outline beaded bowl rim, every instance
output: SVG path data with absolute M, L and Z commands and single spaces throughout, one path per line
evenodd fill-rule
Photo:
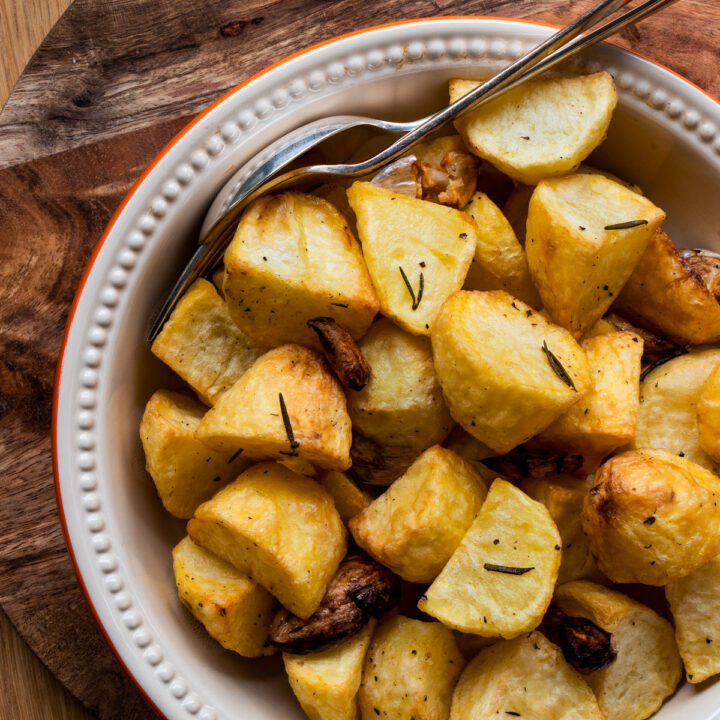
M 142 617 L 135 611 L 115 605 L 118 612 L 113 617 L 114 622 L 106 625 L 96 604 L 98 591 L 91 591 L 87 583 L 102 577 L 115 570 L 108 561 L 108 570 L 99 562 L 83 570 L 75 549 L 63 497 L 63 485 L 67 484 L 65 501 L 79 501 L 79 489 L 71 482 L 82 476 L 85 467 L 92 469 L 94 442 L 91 433 L 85 432 L 81 422 L 76 430 L 80 452 L 72 455 L 75 459 L 74 468 L 64 470 L 70 477 L 65 481 L 61 480 L 60 442 L 61 388 L 67 375 L 81 376 L 88 382 L 77 382 L 80 387 L 96 387 L 97 372 L 79 367 L 67 368 L 65 364 L 70 336 L 75 324 L 77 311 L 102 250 L 126 209 L 152 172 L 181 140 L 194 131 L 205 144 L 206 158 L 220 152 L 223 143 L 214 136 L 225 136 L 222 131 L 200 132 L 199 126 L 206 117 L 245 88 L 290 61 L 315 53 L 321 58 L 319 50 L 354 37 L 392 28 L 403 28 L 421 23 L 430 24 L 457 21 L 488 22 L 499 28 L 506 22 L 535 26 L 548 30 L 556 26 L 529 20 L 492 16 L 440 16 L 405 20 L 372 26 L 334 37 L 294 53 L 261 70 L 225 93 L 184 127 L 157 155 L 127 193 L 110 220 L 91 255 L 70 308 L 58 360 L 54 392 L 52 426 L 52 454 L 58 512 L 68 550 L 81 590 L 102 634 L 124 670 L 147 701 L 161 717 L 184 717 L 198 713 L 201 720 L 217 718 L 216 711 L 202 702 L 198 695 L 190 690 L 182 678 L 175 679 L 172 665 L 162 664 L 163 652 L 153 654 L 153 638 L 143 627 Z M 113 322 L 112 308 L 118 303 L 117 297 L 123 286 L 122 281 L 114 282 L 111 272 L 108 284 L 98 281 L 92 308 L 99 307 L 94 317 L 97 324 L 108 328 Z M 697 136 L 706 143 L 715 139 L 714 150 L 720 155 L 720 143 L 716 139 L 717 131 L 712 122 L 700 123 L 704 116 L 691 108 L 686 114 L 684 123 L 687 130 L 698 128 Z M 720 103 L 708 93 L 677 73 L 642 55 L 614 46 L 614 50 L 641 60 L 667 73 L 709 99 L 715 107 L 715 122 L 720 118 Z M 118 270 L 117 278 L 132 271 L 135 260 L 125 255 L 118 236 L 113 268 Z M 155 670 L 154 676 L 158 682 L 151 686 L 146 675 L 137 676 L 127 664 L 140 654 Z M 149 213 L 137 208 L 139 231 L 151 236 L 155 228 L 151 209 Z M 100 557 L 112 557 L 107 551 L 112 546 L 106 536 L 96 534 L 91 545 Z M 100 503 L 95 501 L 84 506 L 90 520 L 96 519 L 98 529 L 103 529 Z M 74 423 L 78 402 L 76 397 L 69 404 L 66 420 Z M 193 157 L 196 151 L 177 160 L 194 165 Z M 178 174 L 180 185 L 189 184 L 192 174 L 192 167 L 186 181 Z M 665 112 L 670 118 L 678 119 L 669 105 Z M 379 45 L 367 45 L 362 52 L 370 53 Z M 304 78 L 312 74 L 312 68 L 301 71 Z M 163 194 L 170 201 L 171 196 L 158 188 L 158 195 Z M 388 58 L 383 57 L 381 65 L 392 64 Z M 262 112 L 256 108 L 256 116 L 263 118 Z M 142 249 L 142 242 L 137 240 L 137 250 Z M 423 42 L 428 45 L 433 41 L 424 37 Z M 108 291 L 101 302 L 101 290 Z M 126 661 L 125 657 L 129 652 L 135 654 Z M 159 694 L 169 686 L 170 693 Z M 132 599 L 127 599 L 128 608 L 132 606 Z M 412 40 L 403 38 L 409 46 Z M 163 217 L 164 210 L 155 216 Z M 143 225 L 144 217 L 151 218 Z M 92 325 L 91 317 L 85 325 Z M 118 588 L 124 585 L 120 578 Z M 115 632 L 115 641 L 110 635 Z M 88 390 L 89 397 L 94 391 Z

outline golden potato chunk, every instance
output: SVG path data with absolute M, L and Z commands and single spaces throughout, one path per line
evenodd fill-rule
M 478 440 L 463 430 L 459 425 L 456 425 L 444 443 L 444 447 L 452 451 L 471 465 L 487 485 L 491 484 L 493 480 L 500 475 L 482 462 L 486 459 L 494 456 L 495 452 Z
M 285 345 L 273 349 L 260 357 L 245 375 L 226 393 L 218 404 L 207 412 L 197 429 L 196 436 L 210 447 L 233 452 L 242 449 L 247 457 L 305 460 L 324 469 L 345 470 L 350 466 L 351 425 L 342 388 L 322 357 L 312 350 L 296 345 Z
M 612 634 L 612 642 L 617 655 L 616 659 L 606 667 L 588 674 L 583 677 L 594 692 L 605 720 L 644 720 L 658 710 L 664 699 L 673 693 L 681 677 L 682 668 L 671 626 L 667 621 L 645 606 L 617 592 L 587 581 L 575 581 L 559 587 L 553 601 L 566 615 L 587 618 L 604 630 Z
M 273 614 L 275 602 L 271 595 L 260 586 L 227 562 L 203 549 L 186 536 L 173 550 L 173 568 L 179 598 L 197 620 L 203 624 L 210 635 L 224 647 L 246 657 L 258 657 L 271 654 L 274 650 L 267 642 L 268 633 Z
M 417 334 L 428 334 L 443 302 L 462 286 L 477 245 L 477 225 L 469 215 L 458 210 L 390 191 L 367 182 L 355 182 L 348 191 L 348 198 L 357 218 L 358 231 L 366 263 L 379 298 L 382 313 L 407 330 Z
M 651 447 L 662 448 L 682 456 L 715 473 L 718 464 L 701 448 L 699 437 L 699 421 L 698 404 L 709 377 L 720 361 L 720 350 L 708 349 L 676 357 L 649 372 L 640 385 L 640 402 L 635 437 L 628 447 L 633 448 Z
M 146 468 L 152 479 L 165 509 L 176 517 L 189 518 L 197 507 L 246 468 L 249 462 L 243 457 L 227 452 L 218 452 L 211 449 L 195 437 L 195 432 L 207 408 L 194 398 L 180 393 L 159 389 L 152 395 L 147 404 L 141 422 L 139 432 L 145 455 Z
M 346 553 L 347 533 L 329 494 L 317 483 L 276 463 L 267 462 L 255 465 L 197 509 L 187 525 L 189 535 L 198 544 L 245 572 L 272 594 L 289 610 L 303 619 L 308 618 L 318 607 L 328 584 Z
M 443 306 L 431 336 L 436 371 L 452 416 L 465 430 L 499 454 L 504 454 L 543 430 L 581 398 L 590 386 L 589 371 L 585 353 L 566 330 L 550 323 L 528 306 L 503 291 L 477 292 L 461 291 L 452 296 Z
M 623 583 L 633 582 L 661 586 L 687 575 L 720 553 L 720 508 L 718 502 L 720 491 L 720 479 L 702 467 L 664 450 L 640 449 L 615 456 L 601 466 L 595 476 L 595 484 L 586 497 L 582 513 L 582 523 L 601 571 L 613 581 Z
M 494 720 L 513 717 L 534 718 L 545 720 L 604 720 L 596 699 L 591 690 L 581 677 L 565 660 L 560 649 L 538 632 L 533 632 L 508 641 L 501 641 L 483 650 L 470 662 L 461 675 L 453 695 L 450 720 Z
M 530 201 L 525 249 L 532 279 L 552 320 L 580 337 L 606 312 L 636 266 L 654 233 L 665 218 L 665 213 L 642 196 L 614 181 L 598 174 L 579 174 L 545 181 L 537 186 Z
M 325 488 L 332 497 L 341 519 L 346 523 L 366 508 L 371 503 L 371 496 L 363 490 L 344 473 L 333 471 L 326 471 L 317 476 L 316 481 Z
M 360 686 L 364 661 L 375 625 L 375 621 L 371 620 L 364 629 L 335 646 L 319 652 L 302 655 L 283 654 L 283 659 L 290 685 L 302 708 L 310 720 L 356 720 L 358 713 L 357 694 Z
M 700 449 L 716 462 L 720 462 L 720 359 L 718 363 L 713 369 L 703 387 L 697 400 L 697 420 L 698 442 Z
M 436 621 L 428 623 L 394 615 L 383 620 L 375 632 L 366 656 L 359 696 L 361 720 L 374 720 L 378 717 L 389 720 L 444 720 L 448 718 L 453 690 L 457 679 L 465 664 L 464 658 L 458 650 L 452 632 Z
M 408 582 L 429 583 L 436 577 L 455 550 L 473 521 L 487 493 L 484 483 L 471 466 L 450 450 L 435 445 L 424 452 L 410 467 L 403 476 L 396 480 L 383 495 L 377 498 L 364 510 L 350 521 L 349 527 L 357 543 L 376 559 Z
M 511 638 L 533 629 L 538 625 L 551 600 L 561 560 L 561 537 L 547 509 L 508 482 L 498 479 L 493 483 L 477 516 L 448 562 L 418 604 L 419 608 L 451 628 L 488 637 L 496 636 Z
M 509 222 L 497 206 L 483 193 L 477 193 L 465 209 L 478 224 L 478 240 L 474 257 L 466 278 L 464 287 L 468 290 L 503 290 L 535 308 L 540 307 L 540 300 L 537 290 L 532 282 L 524 249 L 520 244 Z
M 675 636 L 684 665 L 688 682 L 699 683 L 720 672 L 720 557 L 716 557 L 689 575 L 666 586 L 665 591 L 670 607 L 675 627 Z
M 345 219 L 335 207 L 321 198 L 296 192 L 285 192 L 278 195 L 261 197 L 253 202 L 243 214 L 234 237 L 224 254 L 225 274 L 223 287 L 231 317 L 240 329 L 255 340 L 269 347 L 290 342 L 319 348 L 317 337 L 306 324 L 307 320 L 321 316 L 333 318 L 356 339 L 364 334 L 378 310 L 378 302 L 359 247 Z
M 606 71 L 583 76 L 533 80 L 506 92 L 500 97 L 466 113 L 455 122 L 455 126 L 471 150 L 517 181 L 533 185 L 548 177 L 567 174 L 573 170 L 604 140 L 617 100 L 617 95 L 612 77 Z M 479 85 L 481 81 L 455 79 L 450 81 L 450 99 L 451 103 Z
M 699 344 L 716 341 L 720 336 L 720 304 L 700 276 L 683 257 L 666 234 L 659 229 L 653 236 L 647 248 L 615 302 L 614 307 L 623 316 L 680 344 Z
M 399 328 L 387 319 L 382 318 L 374 323 L 359 345 L 372 370 L 370 382 L 360 391 L 348 391 L 347 406 L 354 430 L 382 445 L 411 448 L 420 452 L 433 444 L 441 442 L 448 434 L 453 423 L 443 398 L 433 362 L 432 350 L 429 339 L 413 335 Z
M 592 472 L 610 452 L 634 439 L 639 403 L 639 382 L 643 342 L 638 336 L 628 332 L 612 332 L 584 340 L 581 345 L 586 354 L 590 370 L 591 388 L 580 400 L 532 441 L 534 445 L 558 448 L 582 454 L 585 461 L 585 471 Z
M 172 314 L 153 343 L 151 349 L 156 356 L 170 367 L 194 389 L 206 404 L 213 405 L 245 372 L 266 349 L 241 331 L 231 319 L 227 305 L 210 282 L 202 278 L 195 281 L 180 299 Z
M 581 578 L 600 579 L 601 575 L 590 551 L 589 540 L 582 530 L 581 513 L 585 497 L 592 484 L 592 477 L 584 480 L 575 477 L 558 475 L 548 478 L 527 478 L 521 481 L 518 487 L 530 497 L 544 505 L 555 523 L 562 540 L 562 557 L 557 582 L 560 584 Z

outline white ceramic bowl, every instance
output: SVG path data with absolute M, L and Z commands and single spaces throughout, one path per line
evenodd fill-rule
M 354 33 L 295 55 L 231 91 L 178 135 L 151 165 L 114 215 L 83 278 L 69 321 L 56 390 L 54 438 L 58 501 L 69 544 L 86 596 L 113 649 L 150 701 L 168 718 L 279 720 L 303 717 L 289 689 L 279 660 L 248 661 L 220 648 L 184 610 L 176 598 L 169 551 L 184 533 L 183 523 L 165 514 L 145 471 L 137 429 L 144 405 L 154 388 L 181 386 L 177 378 L 152 356 L 144 339 L 150 318 L 192 250 L 199 224 L 214 195 L 240 164 L 272 140 L 297 125 L 325 115 L 348 113 L 410 119 L 445 104 L 448 77 L 484 75 L 522 54 L 552 31 L 544 26 L 516 21 L 472 18 L 407 22 Z M 607 45 L 593 50 L 583 61 L 588 71 L 603 67 L 614 74 L 621 99 L 607 139 L 591 161 L 640 185 L 652 200 L 668 211 L 667 231 L 679 245 L 720 248 L 720 105 L 687 81 L 639 57 Z M 682 687 L 657 715 L 664 720 L 707 720 L 720 716 L 720 684 Z

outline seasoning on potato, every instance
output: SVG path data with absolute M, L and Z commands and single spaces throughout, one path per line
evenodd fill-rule
M 277 598 L 289 610 L 301 618 L 309 618 L 320 605 L 328 584 L 346 553 L 347 533 L 329 494 L 317 483 L 274 462 L 265 462 L 252 466 L 195 511 L 187 526 L 188 533 L 194 542 L 217 555 L 247 574 Z
M 595 476 L 595 484 L 586 497 L 582 513 L 582 523 L 601 571 L 615 582 L 663 586 L 687 575 L 720 553 L 720 479 L 702 467 L 666 451 L 646 448 L 616 455 L 602 465 Z
M 462 291 L 453 295 L 444 303 L 431 335 L 436 373 L 452 416 L 470 434 L 500 454 L 506 453 L 544 429 L 579 400 L 590 387 L 589 369 L 585 353 L 567 330 L 552 324 L 531 308 L 503 291 L 477 292 Z
M 448 562 L 418 603 L 419 608 L 451 628 L 484 636 L 511 638 L 533 629 L 538 625 L 550 602 L 558 574 L 561 557 L 561 537 L 547 509 L 504 480 L 498 479 L 493 483 L 477 516 Z

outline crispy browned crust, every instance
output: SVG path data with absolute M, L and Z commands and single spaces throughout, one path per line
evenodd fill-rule
M 520 447 L 502 456 L 484 459 L 483 463 L 506 478 L 513 480 L 520 480 L 526 478 L 541 479 L 559 474 L 571 474 L 579 472 L 583 465 L 583 457 L 579 454 L 569 454 L 559 450 L 549 449 L 532 449 Z
M 362 552 L 352 552 L 344 560 L 333 578 L 317 611 L 305 621 L 283 608 L 276 614 L 270 629 L 269 642 L 282 650 L 296 654 L 305 654 L 319 650 L 357 633 L 367 622 L 370 617 L 379 618 L 395 604 L 399 596 L 399 579 L 387 569 Z
M 658 335 L 645 328 L 637 326 L 626 319 L 615 313 L 610 313 L 603 318 L 612 325 L 619 331 L 629 331 L 639 336 L 644 342 L 642 360 L 643 364 L 652 364 L 667 356 L 671 352 L 677 349 L 677 345 L 669 340 Z
M 415 165 L 417 169 L 422 195 L 422 199 L 434 201 L 460 209 L 469 202 L 476 188 L 479 165 L 479 159 L 468 153 L 462 153 L 451 151 L 445 155 L 440 164 L 424 161 L 417 161 Z
M 612 642 L 612 634 L 605 631 L 587 618 L 569 616 L 556 606 L 551 604 L 539 629 L 549 640 L 560 647 L 566 660 L 580 673 L 586 674 L 606 667 L 616 659 L 617 655 Z
M 720 300 L 720 258 L 713 255 L 707 254 L 701 250 L 696 250 L 691 252 L 684 252 L 682 255 L 686 264 L 698 277 L 705 286 L 713 295 L 718 300 Z
M 331 367 L 343 385 L 353 390 L 360 390 L 369 382 L 371 375 L 371 369 L 362 352 L 349 333 L 331 317 L 318 317 L 307 321 L 307 325 L 313 329 L 318 336 L 324 353 Z
M 419 453 L 411 448 L 383 446 L 361 434 L 354 432 L 350 453 L 352 464 L 351 469 L 361 482 L 376 485 L 388 485 L 403 474 L 412 463 Z

